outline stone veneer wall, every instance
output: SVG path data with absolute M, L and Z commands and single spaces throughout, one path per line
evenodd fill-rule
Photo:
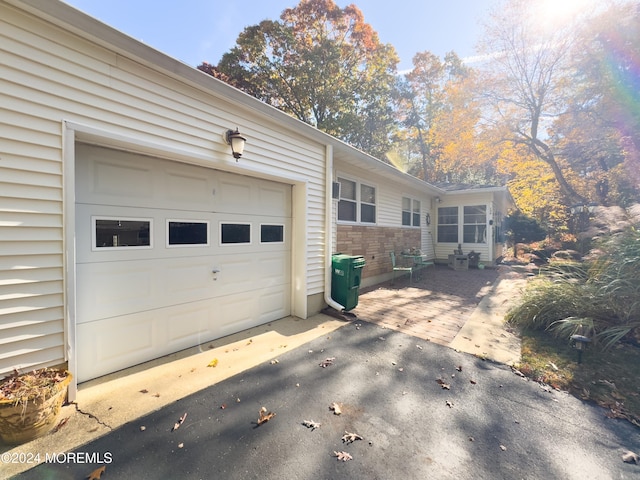
M 366 261 L 366 265 L 363 271 L 362 278 L 370 277 L 391 272 L 390 252 L 394 250 L 398 256 L 402 250 L 410 248 L 420 248 L 421 242 L 421 230 L 416 228 L 403 228 L 371 226 L 351 225 L 337 225 L 337 239 L 336 252 L 351 255 L 362 255 Z

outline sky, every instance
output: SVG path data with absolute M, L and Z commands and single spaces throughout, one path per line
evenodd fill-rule
M 299 0 L 71 0 L 63 1 L 128 35 L 174 58 L 194 67 L 204 62 L 216 65 L 224 54 L 233 47 L 238 36 L 247 26 L 255 25 L 266 19 L 277 20 L 284 9 L 296 6 Z M 442 58 L 447 52 L 454 51 L 463 59 L 475 55 L 475 44 L 482 34 L 482 21 L 486 20 L 491 7 L 497 0 L 346 0 L 333 0 L 342 8 L 353 3 L 362 11 L 366 23 L 370 24 L 378 34 L 381 42 L 393 45 L 400 57 L 399 70 L 411 69 L 414 54 L 427 50 Z

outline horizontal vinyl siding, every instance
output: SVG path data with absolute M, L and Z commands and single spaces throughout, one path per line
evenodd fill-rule
M 0 373 L 22 367 L 61 363 L 64 359 L 63 187 L 62 140 L 63 121 L 67 121 L 136 140 L 141 144 L 155 145 L 158 150 L 193 152 L 180 160 L 231 171 L 244 169 L 249 175 L 254 165 L 265 176 L 306 180 L 307 193 L 307 294 L 322 293 L 324 284 L 324 145 L 307 140 L 242 105 L 234 105 L 219 94 L 171 77 L 123 55 L 88 41 L 0 2 L 0 141 L 3 147 L 0 162 L 0 338 Z M 242 158 L 237 165 L 222 139 L 223 131 L 237 127 L 249 138 Z M 46 312 L 46 321 L 41 319 L 40 312 Z M 14 359 L 9 352 L 20 352 Z
M 0 156 L 0 376 L 17 369 L 21 371 L 64 362 L 64 333 L 63 230 L 61 124 L 59 119 L 45 118 L 30 101 L 15 97 L 21 95 L 28 99 L 30 90 L 24 86 L 26 76 L 23 72 L 20 82 L 8 80 L 23 68 L 31 68 L 32 72 L 42 72 L 43 66 L 34 69 L 10 51 L 15 44 L 11 38 L 16 32 L 12 26 L 0 28 L 0 72 L 0 86 L 3 113 L 0 117 L 0 142 L 2 149 Z M 12 17 L 3 13 L 2 18 Z

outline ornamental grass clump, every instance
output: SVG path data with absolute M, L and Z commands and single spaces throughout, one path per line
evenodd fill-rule
M 600 254 L 593 259 L 582 262 L 571 262 L 555 263 L 542 271 L 540 276 L 534 280 L 523 296 L 523 302 L 507 313 L 507 321 L 526 329 L 548 330 L 558 337 L 567 339 L 576 332 L 590 337 L 605 350 L 621 340 L 638 342 L 640 329 L 640 232 L 633 227 L 623 232 L 607 237 L 598 243 Z

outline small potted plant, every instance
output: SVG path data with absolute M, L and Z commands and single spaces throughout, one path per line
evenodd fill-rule
M 6 444 L 17 444 L 29 441 L 49 433 L 55 426 L 67 393 L 67 388 L 72 378 L 71 373 L 63 369 L 49 368 L 45 368 L 22 374 L 17 371 L 0 381 L 0 436 Z

